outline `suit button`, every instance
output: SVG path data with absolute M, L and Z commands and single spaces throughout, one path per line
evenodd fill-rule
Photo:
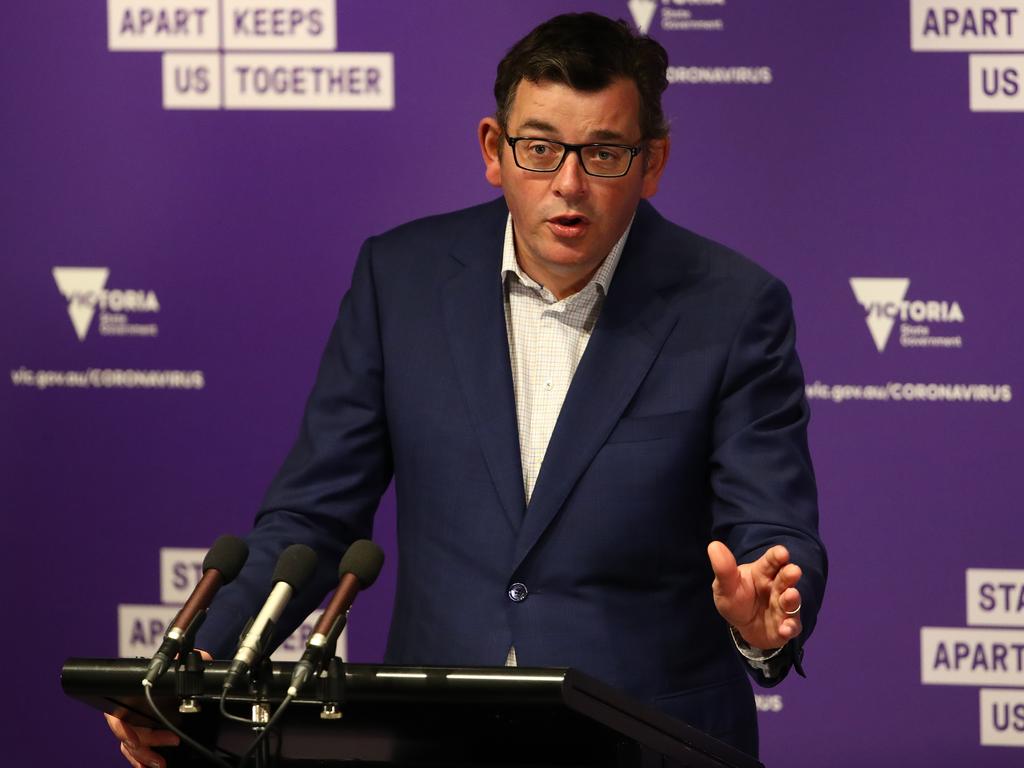
M 518 582 L 511 585 L 508 591 L 509 598 L 514 602 L 521 602 L 527 598 L 528 590 L 524 584 Z

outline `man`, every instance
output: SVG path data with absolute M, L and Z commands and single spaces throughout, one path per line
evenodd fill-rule
M 765 685 L 779 681 L 799 659 L 822 597 L 826 565 L 817 530 L 816 492 L 806 442 L 807 411 L 788 295 L 779 281 L 731 251 L 669 223 L 643 200 L 656 192 L 671 146 L 660 105 L 668 59 L 661 46 L 602 16 L 584 14 L 555 17 L 519 42 L 498 66 L 496 113 L 478 126 L 487 179 L 503 191 L 503 200 L 409 224 L 365 243 L 326 349 L 296 444 L 270 489 L 250 539 L 251 558 L 241 576 L 217 598 L 197 643 L 220 657 L 230 654 L 241 627 L 265 596 L 274 562 L 285 545 L 304 542 L 321 553 L 316 583 L 289 606 L 277 635 L 281 640 L 334 584 L 337 559 L 350 541 L 369 536 L 378 499 L 393 475 L 398 497 L 399 578 L 386 661 L 410 664 L 574 666 L 753 754 L 757 749 L 756 720 L 747 672 Z M 113 723 L 130 761 L 159 761 L 144 742 L 162 737 Z

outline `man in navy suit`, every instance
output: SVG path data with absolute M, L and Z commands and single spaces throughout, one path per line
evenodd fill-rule
M 250 538 L 251 558 L 239 578 L 219 594 L 197 643 L 219 656 L 230 655 L 241 626 L 265 598 L 275 558 L 289 543 L 306 543 L 320 553 L 316 583 L 289 605 L 277 637 L 286 636 L 336 583 L 335 563 L 349 542 L 369 535 L 379 498 L 393 477 L 398 498 L 399 578 L 386 660 L 397 664 L 574 666 L 753 754 L 758 746 L 750 678 L 773 685 L 799 660 L 822 598 L 827 561 L 817 533 L 816 492 L 806 439 L 807 409 L 788 293 L 778 280 L 732 251 L 667 222 L 648 204 L 669 159 L 669 139 L 660 104 L 668 58 L 659 44 L 599 15 L 558 16 L 530 33 L 500 63 L 495 88 L 498 112 L 480 122 L 479 138 L 488 180 L 503 191 L 503 200 L 408 224 L 365 243 L 324 355 L 298 440 L 272 485 Z M 130 760 L 161 761 L 145 744 L 163 737 L 113 723 Z

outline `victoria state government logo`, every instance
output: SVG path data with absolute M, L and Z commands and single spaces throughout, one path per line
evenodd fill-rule
M 637 28 L 642 34 L 647 34 L 657 10 L 658 6 L 657 0 L 629 0 L 628 7 Z
M 67 301 L 67 312 L 79 341 L 84 341 L 95 317 L 99 312 L 99 334 L 106 336 L 156 337 L 159 328 L 155 322 L 142 323 L 130 321 L 130 316 L 136 313 L 152 314 L 161 310 L 155 291 L 138 289 L 107 289 L 106 285 L 110 271 L 107 267 L 53 267 L 52 274 L 58 289 Z
M 899 342 L 902 347 L 959 348 L 963 346 L 962 336 L 942 332 L 951 324 L 963 324 L 964 314 L 958 302 L 954 300 L 920 300 L 907 298 L 910 282 L 910 278 L 852 277 L 850 283 L 854 296 L 866 314 L 865 320 L 872 339 L 879 353 L 884 352 L 898 321 L 900 325 Z
M 727 0 L 628 0 L 626 4 L 636 27 L 643 34 L 648 34 L 657 17 L 659 30 L 667 32 L 722 32 L 725 28 L 725 20 L 723 16 Z

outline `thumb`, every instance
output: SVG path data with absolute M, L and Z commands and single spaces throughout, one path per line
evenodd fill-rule
M 737 590 L 740 584 L 740 574 L 735 558 L 727 546 L 719 541 L 712 541 L 708 546 L 707 551 L 710 562 L 715 575 L 715 582 L 712 589 L 716 595 L 729 596 Z

